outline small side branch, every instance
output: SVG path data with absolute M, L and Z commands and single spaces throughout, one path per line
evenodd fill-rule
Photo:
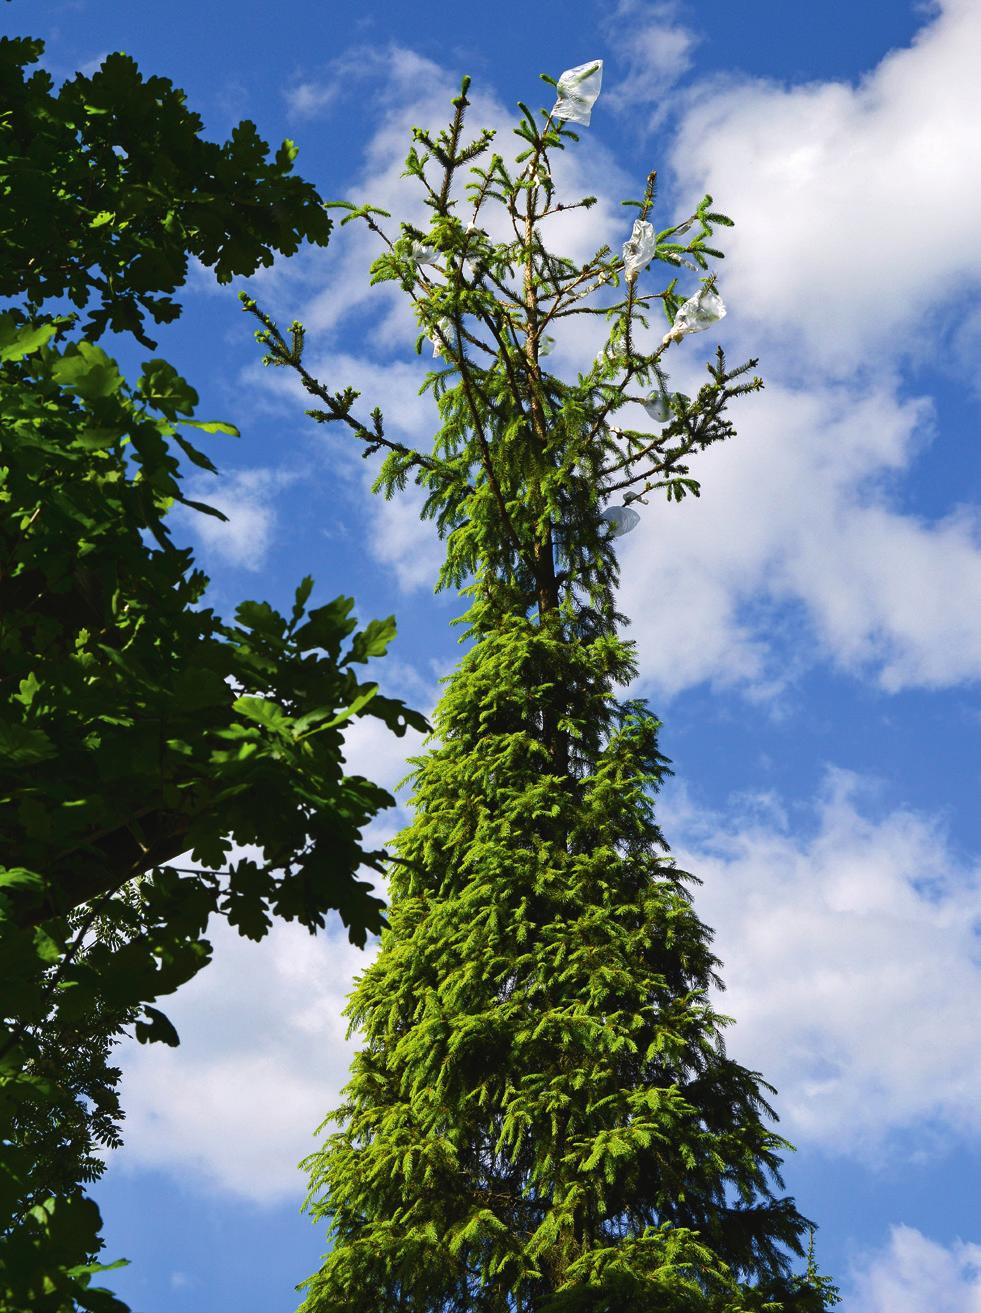
M 326 411 L 310 410 L 305 412 L 320 423 L 343 422 L 367 445 L 364 455 L 368 456 L 382 447 L 405 457 L 408 467 L 417 466 L 426 470 L 445 483 L 455 486 L 465 495 L 473 495 L 475 490 L 451 465 L 428 456 L 405 444 L 384 436 L 381 412 L 376 408 L 371 414 L 371 428 L 351 414 L 351 407 L 360 394 L 354 388 L 332 393 L 309 373 L 301 360 L 303 328 L 295 322 L 292 327 L 293 344 L 288 344 L 273 320 L 244 292 L 239 295 L 245 311 L 254 315 L 264 327 L 256 333 L 256 339 L 269 350 L 264 363 L 291 368 L 297 373 L 306 391 L 315 396 L 327 407 Z

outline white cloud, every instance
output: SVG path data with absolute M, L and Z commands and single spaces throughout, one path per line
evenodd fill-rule
M 397 498 L 380 505 L 375 512 L 370 549 L 375 560 L 393 570 L 403 592 L 421 590 L 432 592 L 446 550 L 439 539 L 433 522 L 419 520 L 424 498 L 420 490 L 408 489 Z
M 678 195 L 687 203 L 708 191 L 738 225 L 723 235 L 727 259 L 718 272 L 731 314 L 720 332 L 732 361 L 760 354 L 767 392 L 733 406 L 739 437 L 699 458 L 703 500 L 676 508 L 653 503 L 641 528 L 622 544 L 622 610 L 634 617 L 643 679 L 664 697 L 705 680 L 770 701 L 819 658 L 888 690 L 947 687 L 981 678 L 981 517 L 955 485 L 947 510 L 931 521 L 902 509 L 903 481 L 923 477 L 927 447 L 938 439 L 931 400 L 913 397 L 900 367 L 912 361 L 976 383 L 977 314 L 972 301 L 981 278 L 981 258 L 963 236 L 981 221 L 981 167 L 974 144 L 974 124 L 981 113 L 981 86 L 972 72 L 981 56 L 981 8 L 951 0 L 906 49 L 892 51 L 857 85 L 816 82 L 797 87 L 741 76 L 704 78 L 679 97 L 683 112 L 670 155 Z M 669 352 L 669 368 L 704 354 L 700 343 Z M 656 54 L 645 56 L 656 79 L 662 64 Z M 698 383 L 682 363 L 681 387 Z
M 955 1240 L 949 1247 L 936 1243 L 911 1226 L 899 1225 L 891 1227 L 889 1245 L 854 1266 L 847 1304 L 847 1313 L 981 1313 L 981 1245 Z
M 909 47 L 891 51 L 856 86 L 834 81 L 792 85 L 734 75 L 704 80 L 685 93 L 686 110 L 673 144 L 672 165 L 684 194 L 708 191 L 738 225 L 726 235 L 725 288 L 756 341 L 799 378 L 811 377 L 816 368 L 844 376 L 858 369 L 874 374 L 904 353 L 927 364 L 947 349 L 944 316 L 970 314 L 981 277 L 981 256 L 970 236 L 981 223 L 981 158 L 977 152 L 975 126 L 981 116 L 981 8 L 967 0 L 946 0 L 936 18 L 922 28 Z
M 359 717 L 346 730 L 344 738 L 345 773 L 367 777 L 394 795 L 397 786 L 412 768 L 407 763 L 407 758 L 420 754 L 425 735 L 408 728 L 402 738 L 396 738 L 384 722 L 374 717 Z M 384 695 L 397 696 L 393 686 L 392 671 L 388 668 L 386 657 L 385 677 L 381 691 Z M 387 813 L 383 813 L 377 824 L 391 832 L 392 824 Z M 431 716 L 431 706 L 422 713 Z
M 365 461 L 360 456 L 365 444 L 344 424 L 334 422 L 308 431 L 331 472 L 337 531 L 380 564 L 392 570 L 403 592 L 433 591 L 444 552 L 433 522 L 419 519 L 426 492 L 415 485 L 411 474 L 405 491 L 386 501 L 382 493 L 372 494 L 370 490 L 385 454 L 384 450 Z M 416 361 L 394 361 L 383 365 L 348 353 L 312 353 L 306 365 L 313 375 L 332 391 L 351 386 L 363 393 L 364 401 L 355 403 L 353 414 L 368 424 L 369 410 L 379 404 L 385 417 L 385 437 L 428 452 L 438 416 L 430 394 L 418 396 L 424 372 Z M 304 408 L 324 409 L 304 391 L 295 376 L 280 372 L 271 375 L 257 366 L 244 370 L 241 381 L 260 397 L 284 399 L 292 415 L 301 415 Z M 350 491 L 338 498 L 338 490 L 345 483 Z
M 981 1077 L 977 1062 L 977 1017 L 981 1008 L 981 865 L 964 869 L 950 849 L 941 820 L 903 807 L 872 821 L 859 808 L 858 799 L 874 800 L 874 782 L 829 766 L 817 804 L 813 833 L 800 815 L 792 833 L 777 798 L 734 797 L 724 815 L 712 816 L 692 810 L 683 790 L 673 791 L 660 814 L 679 866 L 705 880 L 694 896 L 696 911 L 716 932 L 715 947 L 727 988 L 717 1005 L 738 1023 L 729 1030 L 729 1052 L 778 1087 L 776 1106 L 785 1133 L 798 1143 L 873 1162 L 889 1147 L 891 1135 L 926 1118 L 945 1135 L 981 1132 Z
M 962 383 L 966 383 L 970 394 L 974 399 L 981 400 L 981 375 L 976 367 L 981 354 L 981 306 L 975 306 L 967 310 L 959 307 L 951 333 L 949 360 L 939 360 L 938 364 Z
M 621 606 L 634 621 L 629 635 L 638 641 L 642 680 L 669 696 L 706 679 L 718 688 L 739 686 L 756 698 L 772 698 L 818 657 L 859 677 L 874 677 L 889 692 L 916 687 L 939 688 L 981 677 L 981 523 L 976 511 L 962 504 L 932 524 L 898 509 L 892 488 L 936 439 L 932 407 L 927 400 L 900 400 L 890 384 L 815 383 L 806 389 L 772 383 L 763 394 L 737 402 L 737 438 L 700 456 L 696 472 L 704 479 L 702 499 L 668 507 L 652 500 L 639 527 L 623 544 Z
M 162 1004 L 182 1039 L 177 1049 L 125 1040 L 115 1054 L 123 1074 L 121 1096 L 126 1113 L 123 1148 L 112 1156 L 113 1168 L 127 1172 L 150 1168 L 167 1172 L 205 1192 L 217 1190 L 264 1205 L 304 1197 L 307 1181 L 297 1164 L 320 1143 L 315 1130 L 339 1101 L 357 1041 L 348 1041 L 344 1005 L 356 979 L 377 954 L 377 941 L 362 950 L 351 944 L 336 916 L 316 937 L 295 924 L 277 921 L 259 944 L 243 938 L 218 919 L 208 929 L 214 949 L 213 962 Z M 417 751 L 421 736 L 410 730 L 402 740 L 361 718 L 345 734 L 346 771 L 364 774 L 391 790 L 406 772 L 405 757 Z M 365 851 L 386 847 L 411 818 L 403 806 L 383 811 L 361 834 Z M 364 867 L 357 873 L 384 898 L 384 879 Z
M 366 78 L 373 82 L 372 97 L 383 102 L 390 98 L 394 87 L 409 85 L 414 77 L 426 77 L 436 70 L 435 66 L 413 52 L 394 47 L 380 48 L 375 44 L 351 47 L 324 65 L 316 76 L 298 76 L 297 81 L 284 92 L 288 110 L 298 118 L 314 118 L 347 96 L 363 93 Z
M 698 34 L 679 20 L 680 6 L 677 0 L 621 0 L 604 25 L 611 49 L 617 57 L 616 63 L 607 74 L 603 97 L 607 105 L 650 133 L 664 121 L 670 112 L 667 96 L 692 65 L 694 49 L 699 41 Z M 617 78 L 614 73 L 621 66 L 626 74 Z
M 260 944 L 250 943 L 220 924 L 212 933 L 216 959 L 165 1005 L 183 1040 L 178 1049 L 128 1044 L 120 1050 L 125 1145 L 112 1163 L 123 1171 L 152 1167 L 194 1182 L 200 1188 L 222 1190 L 263 1204 L 304 1197 L 305 1180 L 296 1163 L 316 1146 L 314 1130 L 337 1101 L 352 1054 L 341 1012 L 356 973 L 370 961 L 374 950 L 357 950 L 338 931 L 314 937 L 295 925 L 278 924 Z
M 78 72 L 87 77 L 92 77 L 101 67 L 110 52 L 105 50 L 89 60 L 79 65 Z
M 285 92 L 289 111 L 299 118 L 312 118 L 335 102 L 339 93 L 339 88 L 335 85 L 306 82 L 301 82 Z
M 224 521 L 177 505 L 173 513 L 202 543 L 206 551 L 228 564 L 254 571 L 261 568 L 275 539 L 276 515 L 273 502 L 278 491 L 297 480 L 296 473 L 264 469 L 223 472 L 218 480 L 196 479 L 187 490 L 187 495 L 219 510 L 228 518 Z

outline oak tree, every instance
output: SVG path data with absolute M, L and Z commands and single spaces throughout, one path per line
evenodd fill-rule
M 206 578 L 172 537 L 168 515 L 178 504 L 201 514 L 219 513 L 186 497 L 181 480 L 188 465 L 217 472 L 198 439 L 238 433 L 231 424 L 195 419 L 198 395 L 166 360 L 150 356 L 133 382 L 98 341 L 108 329 L 153 350 L 149 328 L 180 315 L 175 296 L 194 256 L 226 283 L 308 243 L 326 244 L 332 224 L 314 187 L 294 173 L 292 142 L 271 153 L 251 122 L 240 123 L 223 145 L 202 138 L 200 121 L 168 79 L 142 76 L 132 58 L 113 53 L 92 76 L 79 75 L 56 90 L 47 72 L 31 70 L 43 50 L 39 41 L 2 39 L 0 51 L 0 538 L 0 1308 L 7 1313 L 122 1309 L 118 1300 L 91 1285 L 100 1246 L 98 1209 L 83 1189 L 105 1167 L 96 1150 L 118 1142 L 120 1111 L 111 1049 L 123 1032 L 176 1045 L 176 1031 L 156 1004 L 209 962 L 208 919 L 221 916 L 244 935 L 260 940 L 275 919 L 295 920 L 314 932 L 339 912 L 356 944 L 382 927 L 382 904 L 358 868 L 380 868 L 382 853 L 363 849 L 362 830 L 393 798 L 370 780 L 345 773 L 342 735 L 354 717 L 378 717 L 397 735 L 427 722 L 360 675 L 358 667 L 383 654 L 396 631 L 393 617 L 357 628 L 349 596 L 311 607 L 313 579 L 303 580 L 286 615 L 265 602 L 246 601 L 226 620 L 205 603 Z

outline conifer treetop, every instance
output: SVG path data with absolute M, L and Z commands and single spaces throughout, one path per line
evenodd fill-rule
M 434 519 L 448 550 L 436 588 L 457 587 L 486 567 L 544 614 L 575 588 L 608 614 L 617 573 L 601 508 L 619 493 L 627 507 L 660 490 L 676 502 L 701 489 L 688 464 L 695 454 L 735 433 L 724 412 L 731 397 L 762 388 L 755 359 L 729 370 L 721 347 L 707 366 L 708 380 L 693 399 L 669 389 L 665 361 L 669 349 L 722 315 L 710 262 L 724 257 L 711 243 L 716 227 L 732 225 L 707 194 L 682 223 L 655 230 L 656 172 L 649 175 L 641 198 L 626 200 L 644 240 L 629 237 L 621 255 L 604 245 L 582 264 L 548 250 L 548 225 L 555 216 L 596 205 L 595 195 L 561 200 L 553 173 L 554 158 L 580 139 L 565 120 L 519 103 L 518 151 L 509 163 L 495 148 L 495 133 L 487 128 L 468 138 L 465 125 L 470 79 L 464 77 L 449 125 L 437 133 L 415 127 L 403 174 L 420 186 L 431 220 L 425 231 L 405 221 L 393 233 L 390 214 L 370 204 L 331 203 L 345 214 L 340 223 L 365 222 L 384 248 L 371 267 L 371 282 L 396 281 L 410 299 L 420 331 L 415 350 L 432 345 L 434 361 L 421 390 L 435 395 L 441 423 L 429 454 L 388 435 L 380 408 L 362 414 L 354 388 L 331 389 L 312 376 L 303 364 L 304 329 L 295 321 L 287 335 L 243 292 L 243 307 L 262 322 L 256 336 L 267 349 L 264 363 L 292 368 L 320 405 L 307 412 L 320 423 L 344 423 L 364 445 L 362 454 L 387 453 L 373 488 L 388 497 L 405 488 L 409 474 L 427 491 L 422 517 Z M 600 317 L 608 326 L 605 346 L 575 380 L 562 379 L 544 365 L 558 324 L 580 316 Z M 635 401 L 659 421 L 656 431 L 625 428 L 616 423 L 619 410 Z M 706 275 L 692 298 L 677 290 L 681 268 Z M 653 265 L 666 265 L 673 275 L 660 291 L 644 290 Z M 661 340 L 649 341 L 650 321 L 659 301 L 669 329 Z M 554 562 L 561 538 L 562 569 Z
M 370 278 L 399 283 L 416 313 L 418 352 L 434 351 L 422 389 L 435 396 L 439 424 L 429 453 L 388 434 L 380 410 L 361 411 L 355 389 L 330 390 L 305 368 L 302 324 L 284 334 L 250 298 L 267 364 L 294 369 L 318 405 L 309 415 L 350 429 L 368 455 L 385 452 L 374 490 L 393 497 L 413 475 L 447 550 L 436 588 L 455 587 L 472 598 L 465 635 L 476 639 L 445 684 L 425 753 L 411 760 L 413 820 L 396 839 L 389 919 L 377 958 L 358 979 L 346 1013 L 363 1040 L 331 1132 L 310 1160 L 309 1211 L 329 1223 L 333 1248 L 307 1286 L 306 1313 L 822 1313 L 836 1294 L 814 1267 L 795 1275 L 811 1225 L 778 1190 L 785 1140 L 769 1127 L 768 1085 L 728 1056 L 709 989 L 720 984 L 709 931 L 693 910 L 690 875 L 674 867 L 650 800 L 669 770 L 656 738 L 660 724 L 641 700 L 615 696 L 638 673 L 632 647 L 617 634 L 615 530 L 603 510 L 620 493 L 624 512 L 659 490 L 673 502 L 700 491 L 688 462 L 734 432 L 725 412 L 731 397 L 761 388 L 753 360 L 731 371 L 720 348 L 695 398 L 668 390 L 667 353 L 725 313 L 709 263 L 722 257 L 708 242 L 726 219 L 706 196 L 682 224 L 654 227 L 656 174 L 649 175 L 620 254 L 603 245 L 584 263 L 554 252 L 545 242 L 557 214 L 595 206 L 596 197 L 560 200 L 553 161 L 579 139 L 565 118 L 519 104 L 517 157 L 506 163 L 490 130 L 466 135 L 467 78 L 443 131 L 414 130 L 405 176 L 423 192 L 430 224 L 390 228 L 391 214 L 345 201 L 342 223 L 365 222 L 382 245 Z M 573 316 L 601 317 L 606 343 L 573 380 L 549 370 L 550 338 Z M 638 401 L 654 428 L 622 428 L 619 411 Z M 669 265 L 672 279 L 659 291 L 647 290 L 651 265 Z M 705 275 L 692 296 L 677 290 L 679 268 Z M 649 331 L 659 301 L 668 331 Z

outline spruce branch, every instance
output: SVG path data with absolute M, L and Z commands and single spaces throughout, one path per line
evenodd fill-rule
M 382 413 L 378 407 L 371 411 L 371 428 L 350 413 L 353 404 L 360 394 L 350 387 L 333 394 L 311 375 L 302 362 L 301 355 L 304 339 L 304 330 L 297 320 L 292 326 L 293 340 L 289 346 L 272 318 L 260 308 L 254 299 L 243 292 L 238 295 L 245 312 L 253 314 L 264 327 L 256 333 L 257 340 L 269 349 L 263 364 L 291 368 L 298 376 L 307 392 L 317 397 L 326 405 L 327 411 L 309 410 L 304 412 L 320 423 L 343 421 L 367 446 L 366 455 L 383 447 L 405 458 L 409 467 L 418 466 L 466 495 L 472 495 L 476 491 L 453 466 L 430 457 L 405 444 L 390 439 L 384 436 Z

